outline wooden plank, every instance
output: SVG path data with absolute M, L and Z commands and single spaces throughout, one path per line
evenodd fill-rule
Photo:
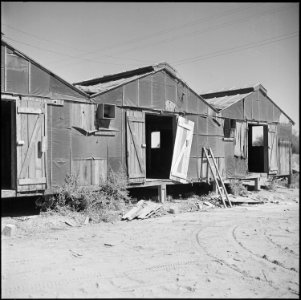
M 38 124 L 36 135 L 34 139 L 31 138 L 34 131 L 36 124 L 37 126 L 37 119 L 42 116 L 38 115 L 32 115 L 28 114 L 27 116 L 28 126 L 28 141 L 29 139 L 28 149 L 32 149 L 28 156 L 25 156 L 25 163 L 26 159 L 29 159 L 28 168 L 28 178 L 37 178 L 36 173 L 36 166 L 38 158 L 38 145 L 39 137 L 41 134 L 41 127 L 42 123 L 41 121 L 39 126 Z M 28 102 L 28 108 L 32 108 L 36 104 L 29 101 Z M 35 144 L 31 146 L 31 143 Z M 23 178 L 22 175 L 21 178 Z
M 31 178 L 19 179 L 18 182 L 19 185 L 26 185 L 41 184 L 41 183 L 45 184 L 46 182 L 46 177 L 42 177 L 40 178 Z
M 136 178 L 134 179 L 140 181 L 140 182 L 145 180 L 145 159 L 144 161 L 145 153 L 145 149 L 140 146 L 143 144 L 145 139 L 144 118 L 144 113 L 139 111 L 127 111 L 127 145 L 128 167 L 128 174 L 130 179 Z
M 22 168 L 19 176 L 22 177 L 26 177 L 27 172 L 26 171 L 29 165 L 30 161 L 31 155 L 35 147 L 37 138 L 38 138 L 38 135 L 37 135 L 41 126 L 41 122 L 43 118 L 42 119 L 39 115 L 38 119 L 37 119 L 30 139 L 29 146 L 27 149 L 22 166 Z
M 223 194 L 222 194 L 220 189 L 219 186 L 217 179 L 213 171 L 213 167 L 209 159 L 209 156 L 205 147 L 204 149 L 203 147 L 205 155 L 207 159 L 208 165 L 209 163 L 210 168 L 212 171 L 213 176 L 217 186 L 217 189 L 219 193 L 223 203 L 223 204 L 226 209 L 226 205 L 223 197 Z M 212 153 L 211 150 L 210 153 Z M 214 161 L 214 158 L 213 159 Z
M 18 113 L 21 114 L 40 114 L 42 113 L 42 109 L 41 108 L 31 107 L 18 107 Z
M 214 155 L 210 147 L 209 149 L 210 153 L 212 158 L 213 158 L 213 162 L 215 167 L 216 172 L 220 181 L 222 185 L 222 188 L 224 192 L 225 197 L 226 195 L 226 199 L 227 199 L 230 206 L 231 208 L 232 206 L 231 201 L 229 199 L 228 194 L 223 181 L 219 172 L 219 170 L 216 164 Z
M 16 130 L 17 132 L 15 116 L 16 115 L 15 110 L 16 112 L 16 104 L 13 102 L 11 102 L 10 109 L 11 107 L 10 113 L 11 111 L 11 130 L 10 134 L 11 154 L 12 155 L 11 162 L 11 184 L 10 188 L 12 189 L 16 189 L 16 187 L 17 181 L 16 183 L 17 177 L 17 148 L 16 143 L 17 137 Z
M 42 166 L 42 172 L 45 176 L 47 180 L 45 187 L 45 190 L 47 187 L 47 182 L 49 182 L 48 173 L 48 169 L 47 160 L 48 156 L 47 152 L 48 146 L 48 125 L 47 127 L 48 120 L 48 116 L 47 111 L 48 107 L 46 102 L 44 102 L 44 132 L 43 137 L 44 135 L 47 145 L 46 143 L 46 148 L 44 152 L 43 151 Z
M 22 138 L 21 118 L 21 115 L 17 113 L 17 109 L 20 105 L 20 100 L 16 100 L 16 109 L 15 113 L 16 121 L 16 141 L 20 141 Z M 17 169 L 17 173 L 15 177 L 15 180 L 17 180 L 17 175 L 20 174 L 22 165 L 22 150 L 23 146 L 16 146 L 17 155 L 16 156 Z
M 178 123 L 173 155 L 170 175 L 170 179 L 179 180 L 179 178 L 185 181 L 187 180 L 187 174 L 189 162 L 191 148 L 193 136 L 194 122 L 188 120 L 184 118 L 179 116 L 178 119 Z
M 21 130 L 21 140 L 25 142 L 21 148 L 21 165 L 20 172 L 17 174 L 18 178 L 21 176 L 22 167 L 24 163 L 28 149 L 29 145 L 28 128 L 28 115 L 24 114 L 22 114 L 21 117 L 21 124 L 20 122 Z M 20 103 L 20 107 L 27 107 L 28 103 L 29 102 L 25 100 L 21 100 Z M 23 172 L 23 177 L 28 178 L 29 176 L 29 171 L 27 167 Z

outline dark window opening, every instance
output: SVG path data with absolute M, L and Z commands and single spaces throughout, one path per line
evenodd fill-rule
M 235 137 L 236 121 L 237 120 L 231 119 L 225 119 L 224 124 L 224 137 L 227 138 L 233 138 Z
M 267 125 L 253 125 L 249 124 L 248 127 L 248 168 L 249 172 L 257 172 L 261 173 L 268 172 L 268 159 L 267 130 Z

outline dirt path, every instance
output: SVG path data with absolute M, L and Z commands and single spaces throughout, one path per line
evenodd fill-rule
M 144 220 L 122 221 L 111 224 L 104 223 L 65 230 L 51 230 L 35 236 L 8 238 L 2 238 L 2 298 L 24 297 L 99 297 L 187 297 L 191 298 L 222 297 L 299 298 L 299 204 L 289 200 L 276 204 L 269 203 L 253 206 L 237 206 L 230 209 L 213 209 L 206 212 L 185 213 Z

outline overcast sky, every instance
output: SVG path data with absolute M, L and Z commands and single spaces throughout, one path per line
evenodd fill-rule
M 200 2 L 182 3 L 158 3 L 66 2 L 1 2 L 2 14 L 1 30 L 5 35 L 6 41 L 56 74 L 71 83 L 165 61 L 171 64 L 178 72 L 181 78 L 198 93 L 249 86 L 260 82 L 267 90 L 269 95 L 296 123 L 295 127 L 299 129 L 299 3 L 204 3 Z

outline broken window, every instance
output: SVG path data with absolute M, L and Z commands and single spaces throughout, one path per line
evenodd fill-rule
M 160 148 L 160 131 L 155 131 L 151 133 L 151 147 L 152 149 L 156 149 Z
M 235 137 L 236 121 L 237 120 L 231 119 L 226 118 L 224 124 L 224 137 L 227 138 L 233 138 Z

